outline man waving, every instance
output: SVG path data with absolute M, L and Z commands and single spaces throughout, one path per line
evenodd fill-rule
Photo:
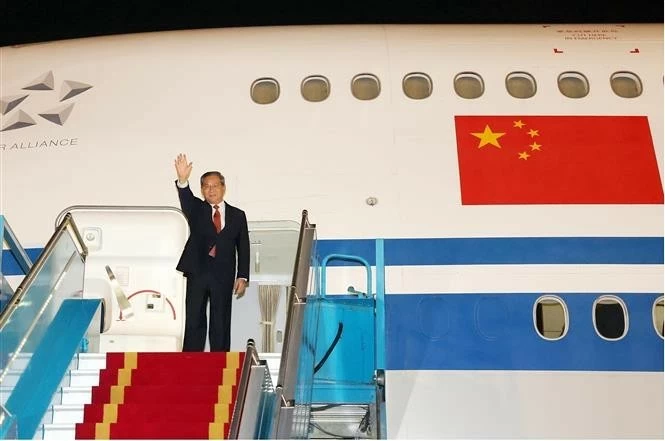
M 175 161 L 177 176 L 176 185 L 182 210 L 188 221 L 190 234 L 176 269 L 183 272 L 187 280 L 185 333 L 182 351 L 204 351 L 207 325 L 206 306 L 210 301 L 210 317 L 209 338 L 211 351 L 230 351 L 230 335 L 232 299 L 234 292 L 238 298 L 243 296 L 249 280 L 249 238 L 246 216 L 243 211 L 224 202 L 225 186 L 224 176 L 219 171 L 208 171 L 200 177 L 201 192 L 204 200 L 194 196 L 189 186 L 189 179 L 192 169 L 192 164 L 184 154 L 179 154 Z

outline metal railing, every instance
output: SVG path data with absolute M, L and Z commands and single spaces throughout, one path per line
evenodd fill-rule
M 358 431 L 385 439 L 385 387 L 383 353 L 362 358 L 363 363 L 340 359 L 339 353 L 327 360 L 335 345 L 340 332 L 326 352 L 317 347 L 319 340 L 328 342 L 329 338 L 322 338 L 329 330 L 331 317 L 336 316 L 335 325 L 344 316 L 351 333 L 360 333 L 366 338 L 358 341 L 356 346 L 345 345 L 342 353 L 347 354 L 350 347 L 361 353 L 369 346 L 383 349 L 382 336 L 374 342 L 374 332 L 383 332 L 383 319 L 375 326 L 373 313 L 383 316 L 383 242 L 377 240 L 377 292 L 373 291 L 371 266 L 367 260 L 358 256 L 331 254 L 319 263 L 316 248 L 316 225 L 308 223 L 307 211 L 303 209 L 292 280 L 288 290 L 286 327 L 279 372 L 274 390 L 266 368 L 262 367 L 252 341 L 248 348 L 229 434 L 230 439 L 309 439 L 317 417 L 311 410 L 314 402 L 346 411 L 345 403 L 363 404 L 368 410 L 360 421 L 344 420 L 343 424 L 359 424 Z M 330 260 L 342 260 L 360 263 L 366 270 L 366 293 L 350 290 L 358 296 L 357 305 L 344 299 L 338 306 L 339 297 L 326 299 L 326 266 Z M 336 367 L 348 361 L 354 367 L 342 376 Z M 269 388 L 262 378 L 265 374 Z M 326 393 L 334 389 L 335 394 Z
M 241 377 L 238 386 L 235 404 L 229 430 L 228 439 L 238 439 L 238 434 L 240 426 L 240 422 L 243 416 L 243 411 L 248 390 L 249 378 L 252 366 L 258 365 L 259 361 L 258 353 L 255 348 L 253 340 L 249 340 L 247 344 L 246 352 L 241 372 Z
M 55 232 L 51 237 L 38 258 L 18 287 L 9 301 L 6 308 L 0 314 L 0 329 L 1 331 L 31 286 L 53 252 L 63 235 L 67 233 L 71 237 L 76 249 L 84 262 L 88 252 L 86 247 L 75 224 L 71 214 L 67 214 L 60 223 Z
M 261 439 L 266 437 L 265 433 L 269 433 L 272 420 L 266 416 L 271 415 L 275 396 L 271 378 L 266 360 L 260 360 L 254 342 L 251 338 L 247 344 L 247 348 L 240 379 L 228 435 L 228 439 Z
M 312 264 L 312 250 L 315 239 L 316 225 L 309 222 L 307 210 L 303 210 L 292 281 L 289 291 L 285 338 L 283 346 L 277 384 L 275 388 L 275 404 L 273 410 L 270 438 L 283 439 L 291 438 L 293 434 L 294 415 L 296 410 L 296 384 L 301 358 L 306 300 L 309 281 L 310 268 Z M 305 346 L 305 350 L 309 351 L 313 361 L 314 349 Z

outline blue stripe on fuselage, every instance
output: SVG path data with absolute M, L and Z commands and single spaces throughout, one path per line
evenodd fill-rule
M 599 337 L 594 328 L 592 313 L 594 300 L 600 295 L 583 293 L 557 294 L 566 304 L 570 319 L 568 333 L 559 341 L 548 341 L 539 336 L 535 328 L 533 314 L 534 304 L 541 294 L 502 293 L 498 294 L 392 294 L 386 296 L 386 364 L 388 370 L 522 370 L 597 371 L 663 371 L 663 339 L 656 333 L 652 317 L 653 302 L 662 294 L 616 294 L 626 303 L 629 319 L 627 334 L 620 340 L 608 341 Z
M 664 247 L 662 237 L 526 237 L 524 238 L 431 238 L 385 239 L 385 265 L 444 265 L 507 264 L 663 264 Z M 374 239 L 358 239 L 356 240 L 319 240 L 317 244 L 318 254 L 322 256 L 335 253 L 356 255 L 364 258 L 374 265 L 375 260 Z M 331 265 L 346 265 L 345 261 L 333 261 Z
M 663 264 L 664 256 L 663 237 L 527 237 L 525 238 L 433 238 L 385 239 L 385 265 L 463 265 L 486 264 Z M 319 239 L 317 243 L 317 254 L 322 257 L 331 254 L 347 254 L 359 256 L 367 260 L 371 265 L 375 265 L 375 239 Z M 22 273 L 16 261 L 9 251 L 3 249 L 2 264 L 2 274 L 7 275 L 21 275 Z M 32 248 L 27 250 L 29 256 L 35 261 L 42 248 Z M 340 260 L 330 262 L 331 266 L 349 265 L 349 263 Z

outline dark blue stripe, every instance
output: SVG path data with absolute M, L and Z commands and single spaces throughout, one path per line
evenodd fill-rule
M 664 264 L 664 248 L 663 237 L 528 237 L 526 238 L 434 238 L 412 239 L 385 239 L 385 265 L 463 265 L 486 264 Z M 353 254 L 364 258 L 374 265 L 375 261 L 374 240 L 319 240 L 317 244 L 319 257 L 334 253 Z M 330 264 L 336 266 L 349 265 L 342 261 L 334 261 Z
M 320 263 L 322 259 L 331 254 L 338 254 L 353 255 L 361 257 L 368 261 L 373 267 L 376 263 L 375 250 L 375 239 L 370 239 L 317 239 L 314 251 Z M 333 260 L 329 262 L 329 266 L 357 266 L 357 263 L 352 263 L 340 260 Z
M 664 264 L 664 246 L 663 237 L 546 237 L 542 238 L 531 237 L 527 238 L 434 238 L 412 239 L 385 239 L 385 265 L 463 265 L 486 264 Z M 365 259 L 372 265 L 376 263 L 374 239 L 319 239 L 316 245 L 316 255 L 322 258 L 330 254 L 347 254 L 359 256 Z M 14 257 L 5 249 L 2 258 L 2 274 L 7 275 L 23 275 Z M 25 250 L 34 262 L 41 251 L 39 247 Z M 352 263 L 337 260 L 329 262 L 331 266 L 353 265 Z
M 574 237 L 554 238 L 550 237 L 532 238 L 496 238 L 410 239 L 386 240 L 386 265 L 463 265 L 486 264 L 663 264 L 663 237 Z
M 592 322 L 592 305 L 598 294 L 559 294 L 569 310 L 570 325 L 567 335 L 559 341 L 548 341 L 539 336 L 534 326 L 533 306 L 540 294 L 472 294 L 386 295 L 386 363 L 389 370 L 563 370 L 586 371 L 663 371 L 663 339 L 657 334 L 652 321 L 652 305 L 661 294 L 632 294 L 617 294 L 627 305 L 629 317 L 629 331 L 622 340 L 608 342 L 597 335 Z
M 2 274 L 6 276 L 25 275 L 21 267 L 14 256 L 10 250 L 3 250 L 1 258 L 1 269 Z M 30 248 L 25 250 L 32 262 L 36 261 L 43 248 Z

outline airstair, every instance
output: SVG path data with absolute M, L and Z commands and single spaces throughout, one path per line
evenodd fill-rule
M 334 438 L 385 439 L 385 406 L 383 376 L 383 298 L 382 249 L 377 249 L 375 291 L 372 287 L 371 265 L 356 255 L 317 255 L 315 228 L 303 210 L 292 279 L 289 287 L 284 338 L 281 353 L 258 352 L 252 339 L 243 353 L 199 353 L 195 362 L 185 353 L 162 351 L 98 351 L 108 329 L 110 297 L 85 298 L 83 280 L 88 250 L 71 215 L 65 215 L 46 247 L 7 304 L 0 318 L 1 353 L 0 396 L 0 439 L 180 438 L 273 439 Z M 350 289 L 350 293 L 330 294 L 326 292 L 327 266 L 359 264 L 367 270 L 366 293 Z

